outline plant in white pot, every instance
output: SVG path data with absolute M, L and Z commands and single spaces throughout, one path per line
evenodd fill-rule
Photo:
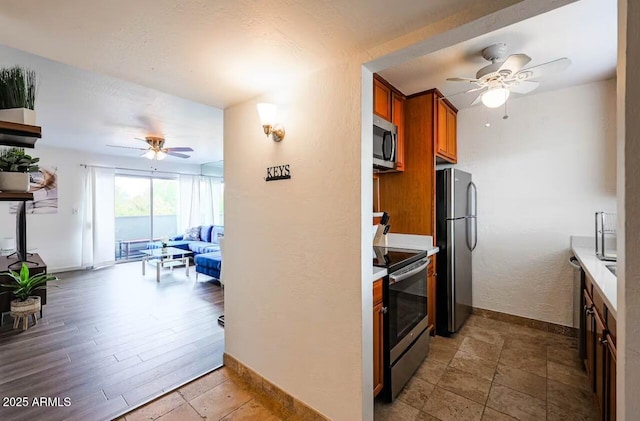
M 39 312 L 41 308 L 41 301 L 40 297 L 34 295 L 35 291 L 45 289 L 48 281 L 53 281 L 58 279 L 56 276 L 44 273 L 34 275 L 30 276 L 29 267 L 23 262 L 20 272 L 10 271 L 2 274 L 11 278 L 12 282 L 5 284 L 0 284 L 0 286 L 8 289 L 0 294 L 8 293 L 12 293 L 15 298 L 10 304 L 10 310 L 16 318 L 23 317 L 25 321 L 24 329 L 26 329 L 26 316 Z
M 9 148 L 4 150 L 0 151 L 0 191 L 5 192 L 28 192 L 30 187 L 30 172 L 36 172 L 40 170 L 38 164 L 40 158 L 32 157 L 25 153 L 23 149 L 19 148 Z
M 35 71 L 22 68 L 18 66 L 0 69 L 0 121 L 7 121 L 21 124 L 34 125 L 36 124 L 35 104 L 37 87 L 37 83 Z

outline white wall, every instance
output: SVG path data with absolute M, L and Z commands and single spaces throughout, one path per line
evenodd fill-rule
M 81 264 L 81 227 L 82 217 L 80 212 L 74 213 L 75 209 L 80 209 L 84 192 L 82 176 L 83 170 L 80 164 L 96 165 L 143 170 L 149 170 L 156 168 L 161 171 L 167 171 L 200 174 L 200 166 L 155 161 L 151 164 L 149 160 L 93 154 L 65 149 L 42 146 L 47 140 L 43 139 L 36 144 L 36 148 L 25 151 L 40 158 L 40 165 L 48 167 L 57 167 L 58 181 L 58 212 L 54 214 L 41 214 L 27 215 L 27 244 L 29 249 L 36 249 L 46 263 L 50 271 L 78 269 Z M 9 214 L 9 203 L 0 201 L 0 237 L 15 237 L 15 215 Z
M 236 105 L 225 110 L 224 128 L 225 172 L 225 321 L 226 352 L 270 381 L 330 418 L 337 420 L 373 419 L 372 376 L 372 288 L 370 268 L 371 148 L 371 74 L 360 66 L 366 62 L 370 69 L 378 70 L 482 34 L 567 3 L 572 0 L 527 0 L 507 8 L 513 1 L 485 1 L 465 12 L 378 47 L 300 80 L 293 81 L 271 98 L 261 98 Z M 288 105 L 287 117 L 282 120 L 287 130 L 286 137 L 279 145 L 264 137 L 254 105 L 264 99 Z M 265 183 L 266 166 L 291 164 L 292 180 Z M 408 46 L 405 50 L 383 57 Z
M 478 307 L 564 325 L 572 326 L 572 271 L 566 260 L 570 257 L 569 240 L 570 235 L 594 236 L 594 211 L 616 211 L 616 155 L 615 124 L 616 90 L 615 79 L 555 91 L 513 98 L 508 101 L 508 120 L 502 119 L 504 109 L 490 110 L 482 106 L 461 110 L 458 115 L 458 168 L 472 173 L 479 192 L 478 207 L 478 245 L 473 257 L 473 304 Z M 484 126 L 488 119 L 490 128 Z

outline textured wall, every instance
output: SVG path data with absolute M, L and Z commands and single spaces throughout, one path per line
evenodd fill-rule
M 479 244 L 474 254 L 474 306 L 565 325 L 572 325 L 572 271 L 568 264 L 570 235 L 593 235 L 595 210 L 616 211 L 615 79 L 540 94 L 510 99 L 508 103 L 508 120 L 502 120 L 503 109 L 492 110 L 479 106 L 463 110 L 458 114 L 458 132 L 459 168 L 472 173 L 479 192 L 478 207 Z M 484 127 L 487 120 L 492 124 L 490 128 Z

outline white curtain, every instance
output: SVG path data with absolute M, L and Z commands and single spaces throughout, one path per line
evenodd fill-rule
M 197 226 L 201 224 L 200 193 L 200 176 L 195 175 L 185 175 L 181 174 L 179 178 L 179 213 L 178 217 L 179 223 L 179 232 L 183 232 L 188 228 Z
M 84 173 L 84 194 L 82 206 L 83 225 L 82 244 L 82 268 L 91 268 L 111 265 L 115 264 L 115 219 L 114 206 L 115 170 L 108 168 L 86 167 Z
M 223 214 L 222 205 L 223 207 L 222 198 L 223 193 L 222 188 L 223 184 L 221 179 L 207 176 L 202 176 L 201 181 L 201 219 L 203 225 L 223 225 L 222 216 Z

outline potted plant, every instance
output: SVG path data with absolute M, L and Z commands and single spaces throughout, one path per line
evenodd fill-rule
M 12 300 L 10 304 L 10 309 L 12 313 L 19 314 L 30 314 L 40 311 L 41 307 L 41 301 L 39 296 L 34 296 L 34 292 L 46 288 L 46 282 L 59 279 L 55 276 L 44 273 L 30 276 L 29 267 L 23 262 L 20 272 L 10 271 L 2 274 L 10 277 L 13 282 L 6 284 L 0 284 L 0 286 L 9 289 L 0 294 L 8 293 L 12 293 L 16 299 Z
M 30 172 L 35 172 L 39 171 L 38 163 L 40 158 L 35 158 L 25 153 L 23 149 L 19 148 L 8 148 L 0 152 L 0 191 L 7 192 L 28 192 L 30 187 Z
M 35 71 L 22 68 L 23 67 L 16 66 L 9 68 L 4 68 L 0 70 L 0 121 L 8 121 L 21 124 L 36 125 L 36 116 L 34 111 L 37 87 Z

